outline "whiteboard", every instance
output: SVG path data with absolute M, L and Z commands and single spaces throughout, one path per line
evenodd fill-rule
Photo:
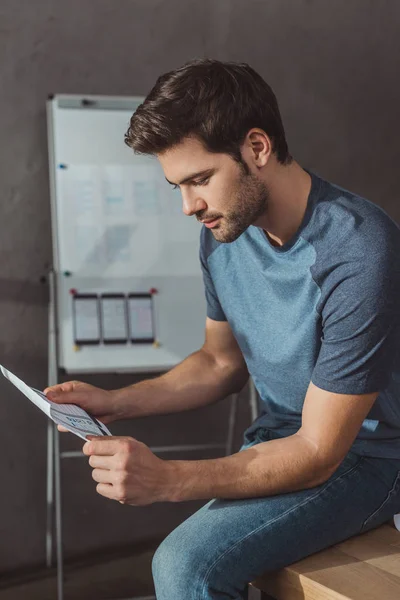
M 142 97 L 55 95 L 47 103 L 53 249 L 56 284 L 59 365 L 70 372 L 119 371 L 154 371 L 169 369 L 203 344 L 206 312 L 201 273 L 198 257 L 200 226 L 195 219 L 186 217 L 182 212 L 180 193 L 170 187 L 156 158 L 136 155 L 123 142 L 133 112 L 142 101 Z M 156 338 L 153 343 L 133 344 L 129 339 L 124 343 L 109 345 L 100 339 L 98 344 L 76 344 L 74 337 L 74 294 L 97 294 L 148 294 L 151 289 Z

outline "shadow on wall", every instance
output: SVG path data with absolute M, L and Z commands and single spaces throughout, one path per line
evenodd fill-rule
M 12 279 L 8 279 L 0 278 L 0 302 L 21 303 L 32 305 L 43 306 L 47 305 L 49 300 L 49 293 L 48 286 L 46 283 L 46 279 L 35 281 Z

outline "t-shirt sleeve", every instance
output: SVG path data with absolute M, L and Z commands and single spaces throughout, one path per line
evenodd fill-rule
M 352 394 L 360 394 L 378 392 L 387 386 L 392 374 L 394 362 L 398 356 L 400 293 L 398 257 L 387 249 L 367 258 L 360 256 L 345 260 L 336 259 L 334 266 L 326 277 L 321 289 L 321 298 L 319 309 L 322 319 L 322 331 L 320 352 L 312 376 L 312 382 L 320 388 L 337 393 Z
M 216 321 L 225 321 L 227 320 L 219 301 L 208 266 L 203 246 L 201 243 L 200 250 L 200 260 L 203 276 L 204 285 L 207 308 L 207 316 Z

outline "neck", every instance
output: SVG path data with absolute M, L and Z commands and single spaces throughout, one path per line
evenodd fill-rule
M 253 224 L 263 229 L 273 245 L 281 246 L 290 240 L 299 228 L 305 213 L 311 186 L 311 176 L 294 160 L 290 165 L 285 166 L 276 162 L 272 165 L 268 165 L 265 175 L 265 182 L 268 188 L 268 207 L 265 213 Z

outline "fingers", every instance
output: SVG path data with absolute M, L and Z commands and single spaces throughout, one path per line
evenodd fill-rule
M 82 393 L 74 390 L 72 382 L 67 383 L 69 384 L 62 384 L 48 388 L 44 392 L 47 398 L 52 401 L 58 403 L 77 403 L 78 397 L 82 397 Z
M 136 442 L 133 438 L 113 436 L 100 437 L 94 436 L 88 436 L 87 439 L 90 440 L 83 445 L 83 453 L 88 456 L 94 455 L 101 456 L 113 456 L 119 452 L 123 452 L 127 454 L 131 452 Z
M 83 395 L 72 392 L 68 393 L 68 392 L 50 392 L 45 395 L 51 401 L 60 404 L 70 404 L 68 403 L 80 405 L 79 399 L 81 399 Z
M 96 491 L 101 495 L 107 498 L 111 499 L 115 499 L 115 495 L 114 486 L 110 484 L 106 483 L 99 483 L 96 487 Z
M 96 437 L 85 443 L 82 450 L 85 455 L 89 456 L 93 455 L 102 456 L 114 456 L 118 451 L 120 447 L 118 443 L 114 440 L 111 440 L 109 436 L 106 438 L 100 437 Z M 104 440 L 108 441 L 105 445 L 100 442 Z
M 108 470 L 94 468 L 92 472 L 92 477 L 96 482 L 101 483 L 107 483 L 113 485 L 114 473 Z
M 114 466 L 115 462 L 113 458 L 108 456 L 101 456 L 91 455 L 88 462 L 91 467 L 97 469 L 107 470 L 111 470 Z
M 46 388 L 43 393 L 47 395 L 47 392 L 52 392 L 56 393 L 63 392 L 70 392 L 73 390 L 75 382 L 73 381 L 63 383 L 54 385 Z
M 68 429 L 67 429 L 60 425 L 57 425 L 57 429 L 61 432 L 68 432 Z

